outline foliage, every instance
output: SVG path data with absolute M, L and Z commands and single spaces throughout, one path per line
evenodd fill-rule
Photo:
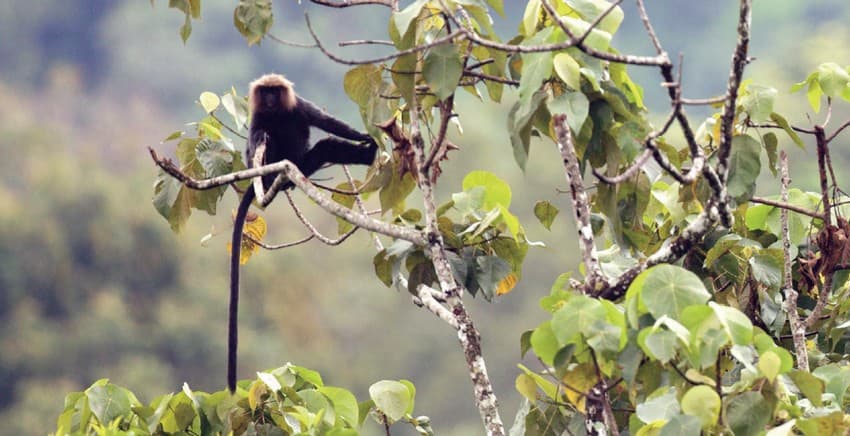
M 514 427 L 521 434 L 599 433 L 605 425 L 629 430 L 629 434 L 835 434 L 847 432 L 850 379 L 847 294 L 850 229 L 829 156 L 829 145 L 850 123 L 827 133 L 832 107 L 850 99 L 850 68 L 826 62 L 791 90 L 806 88 L 810 106 L 817 113 L 825 100 L 828 114 L 811 129 L 791 125 L 774 103 L 785 95 L 769 86 L 741 80 L 747 57 L 749 1 L 743 0 L 730 86 L 712 114 L 694 131 L 682 108 L 681 83 L 673 81 L 673 64 L 659 45 L 657 57 L 622 57 L 611 44 L 625 14 L 617 5 L 603 0 L 529 0 L 515 36 L 503 45 L 492 27 L 491 11 L 501 12 L 500 1 L 417 0 L 391 13 L 387 30 L 398 56 L 355 63 L 342 82 L 347 95 L 359 106 L 364 126 L 385 145 L 386 155 L 364 178 L 340 185 L 367 200 L 376 192 L 384 221 L 376 225 L 365 212 L 356 220 L 353 195 L 336 193 L 331 199 L 349 212 L 340 232 L 355 224 L 415 232 L 424 240 L 398 237 L 373 257 L 376 276 L 383 284 L 405 287 L 417 302 L 457 329 L 477 394 L 476 401 L 489 432 L 502 434 L 477 335 L 459 296 L 466 292 L 490 300 L 511 290 L 522 276 L 523 260 L 530 245 L 521 222 L 511 210 L 511 187 L 495 174 L 476 170 L 465 176 L 461 189 L 437 207 L 433 191 L 453 144 L 446 136 L 451 122 L 460 125 L 453 103 L 459 89 L 483 101 L 502 102 L 506 85 L 518 88 L 507 122 L 513 157 L 525 169 L 534 137 L 556 144 L 563 158 L 584 261 L 581 279 L 565 272 L 540 303 L 550 318 L 521 337 L 522 354 L 532 351 L 543 366 L 535 370 L 521 364 L 515 387 L 525 397 Z M 174 135 L 180 172 L 194 179 L 214 178 L 242 169 L 241 152 L 227 132 L 244 132 L 244 100 L 232 92 L 220 96 L 204 92 L 199 100 L 207 116 L 196 124 L 196 136 Z M 276 397 L 279 412 L 293 414 L 302 428 L 269 411 L 268 417 L 286 432 L 354 427 L 318 382 L 306 380 L 319 408 L 286 409 L 306 394 L 278 389 L 262 378 L 248 389 L 246 412 L 266 400 L 251 393 L 255 386 Z M 793 189 L 776 199 L 755 196 L 761 179 L 784 173 L 784 148 L 807 146 L 800 134 L 809 134 L 816 144 L 821 191 Z M 162 172 L 156 183 L 154 205 L 178 232 L 194 208 L 214 214 L 226 187 L 194 192 Z M 661 130 L 649 123 L 643 89 L 630 78 L 627 64 L 658 67 L 670 92 L 672 112 Z M 413 391 L 402 382 L 380 382 L 369 389 L 375 406 L 389 422 L 409 418 Z M 127 393 L 115 394 L 121 413 L 102 407 L 103 382 L 84 395 L 89 406 L 75 404 L 84 394 L 73 395 L 71 414 L 97 415 L 100 424 L 129 415 L 131 428 L 150 414 L 127 415 L 133 397 Z M 251 44 L 259 41 L 272 24 L 266 3 L 241 1 L 235 15 L 236 26 Z M 534 213 L 547 229 L 557 217 L 558 208 L 541 200 Z M 581 177 L 590 171 L 599 181 L 593 194 L 585 193 Z M 215 114 L 221 103 L 237 124 L 228 129 Z M 408 208 L 407 199 L 418 189 L 424 200 L 422 209 Z M 674 121 L 683 129 L 682 138 L 668 132 Z M 310 196 L 328 211 L 336 210 L 319 197 Z M 193 409 L 203 429 L 202 404 Z M 429 131 L 430 148 L 425 147 L 421 131 Z M 232 417 L 229 429 L 243 431 Z
M 341 436 L 358 434 L 357 430 L 369 416 L 386 426 L 399 422 L 410 423 L 420 435 L 433 435 L 428 417 L 412 417 L 416 388 L 408 381 L 383 380 L 372 385 L 369 390 L 370 399 L 359 403 L 351 392 L 345 389 L 324 384 L 318 372 L 288 363 L 285 367 L 257 373 L 258 379 L 239 381 L 236 393 L 232 395 L 226 390 L 210 393 L 194 391 L 185 383 L 181 392 L 159 396 L 147 405 L 142 404 L 132 392 L 105 379 L 98 380 L 84 391 L 68 393 L 65 400 L 65 409 L 58 419 L 56 434 L 85 435 L 93 434 L 104 435 L 229 434 L 258 434 L 273 435 L 296 434 L 323 434 Z

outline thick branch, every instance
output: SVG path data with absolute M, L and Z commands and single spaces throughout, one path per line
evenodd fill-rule
M 556 135 L 558 139 L 557 143 L 564 165 L 567 182 L 570 187 L 574 217 L 578 227 L 578 237 L 587 274 L 587 290 L 594 291 L 601 289 L 606 285 L 599 263 L 593 232 L 590 220 L 590 211 L 589 202 L 585 191 L 571 132 L 564 114 L 554 114 L 553 123 Z
M 751 8 L 752 0 L 741 0 L 740 5 L 738 26 L 737 30 L 738 38 L 735 50 L 733 54 L 720 126 L 721 135 L 718 154 L 717 172 L 723 182 L 727 181 L 729 168 L 729 158 L 731 151 L 731 145 L 734 128 L 735 114 L 735 108 L 745 66 L 748 62 L 747 56 L 750 38 Z
M 326 211 L 347 221 L 356 226 L 388 236 L 409 241 L 417 245 L 424 246 L 428 243 L 422 232 L 377 220 L 344 207 L 327 197 L 302 174 L 294 164 L 287 160 L 225 175 L 205 180 L 197 180 L 190 177 L 178 169 L 169 159 L 159 157 L 154 150 L 149 148 L 152 157 L 156 164 L 166 172 L 180 181 L 184 185 L 193 189 L 209 189 L 249 178 L 282 172 L 290 181 Z
M 488 375 L 481 348 L 481 337 L 466 309 L 462 299 L 463 289 L 455 280 L 444 250 L 444 242 L 438 226 L 432 183 L 425 165 L 426 159 L 423 140 L 419 128 L 417 105 L 415 101 L 411 104 L 410 117 L 410 136 L 411 146 L 414 152 L 418 175 L 418 184 L 423 196 L 424 210 L 428 247 L 441 290 L 448 306 L 456 321 L 458 339 L 463 349 L 468 371 L 473 383 L 475 402 L 488 435 L 497 436 L 505 436 L 504 427 L 498 409 L 498 402 Z M 434 148 L 440 145 L 434 144 Z

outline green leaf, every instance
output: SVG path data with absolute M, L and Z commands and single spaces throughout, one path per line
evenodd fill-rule
M 497 256 L 476 256 L 475 275 L 475 279 L 480 285 L 485 297 L 489 302 L 495 294 L 500 282 L 511 273 L 512 269 L 510 264 L 503 259 Z
M 747 316 L 742 312 L 735 308 L 718 304 L 714 302 L 709 302 L 709 307 L 713 310 L 724 329 L 735 345 L 751 345 L 753 336 L 753 327 L 751 322 Z
M 643 422 L 647 424 L 656 421 L 666 421 L 680 413 L 680 407 L 676 397 L 676 388 L 667 388 L 665 392 L 656 395 L 637 405 L 636 410 L 636 416 Z
M 199 100 L 202 107 L 207 114 L 211 113 L 218 108 L 221 102 L 220 98 L 215 94 L 211 92 L 205 91 L 200 95 Z
M 542 5 L 540 0 L 529 0 L 524 11 L 521 26 L 521 33 L 525 36 L 532 36 L 536 31 L 538 22 L 541 15 L 541 9 Z
M 375 403 L 376 407 L 388 417 L 392 421 L 397 421 L 405 415 L 411 402 L 410 391 L 402 382 L 387 380 L 383 380 L 372 384 L 369 388 L 370 397 Z
M 116 419 L 124 416 L 131 412 L 130 407 L 130 399 L 126 390 L 110 383 L 104 386 L 94 386 L 86 390 L 86 396 L 92 412 L 101 424 L 106 425 Z
M 774 177 L 777 177 L 778 147 L 778 139 L 775 133 L 771 132 L 766 132 L 762 137 L 766 153 L 768 157 L 768 167 Z
M 587 46 L 603 52 L 607 52 L 611 43 L 612 35 L 611 33 L 604 31 L 597 27 L 592 30 L 583 43 Z M 590 23 L 579 19 L 567 16 L 562 16 L 561 20 L 573 34 L 577 36 L 582 35 L 590 28 Z
M 595 21 L 598 16 L 610 8 L 611 4 L 606 0 L 566 0 L 565 2 L 573 9 L 579 13 L 585 21 L 590 22 Z M 618 5 L 606 15 L 596 27 L 612 34 L 616 32 L 624 18 L 624 13 Z
M 576 60 L 565 51 L 554 56 L 553 61 L 554 70 L 561 79 L 571 88 L 576 91 L 581 91 L 580 80 L 581 75 L 580 70 L 580 66 Z
M 237 29 L 245 38 L 249 45 L 259 43 L 265 35 L 271 28 L 274 23 L 274 18 L 271 0 L 240 0 L 234 12 L 233 17 L 234 25 Z
M 499 206 L 509 207 L 512 199 L 512 194 L 510 186 L 503 180 L 494 174 L 488 171 L 476 170 L 468 173 L 464 178 L 462 184 L 464 192 L 470 192 L 475 188 L 480 186 L 485 189 L 483 200 L 481 208 L 485 210 L 491 210 Z
M 522 75 L 520 79 L 519 92 L 521 101 L 529 102 L 533 96 L 540 88 L 544 81 L 548 80 L 551 76 L 553 71 L 553 54 L 550 52 L 539 52 L 535 53 L 524 53 L 521 55 L 522 61 Z M 553 28 L 549 27 L 536 34 L 531 38 L 524 42 L 523 45 L 538 45 L 547 43 L 553 32 Z
M 704 385 L 698 385 L 689 389 L 683 396 L 681 402 L 681 407 L 684 414 L 691 415 L 699 419 L 702 428 L 708 429 L 717 423 L 721 408 L 721 399 L 714 388 Z
M 775 289 L 779 287 L 782 281 L 783 263 L 782 253 L 778 250 L 773 251 L 774 255 L 770 255 L 771 251 L 764 250 L 765 254 L 757 254 L 749 258 L 748 261 L 751 268 L 751 272 L 755 280 L 769 287 Z
M 751 120 L 755 122 L 762 122 L 767 120 L 773 112 L 773 107 L 778 91 L 774 88 L 760 85 L 750 84 L 746 89 L 746 93 L 739 99 L 744 112 L 746 112 Z
M 676 334 L 670 330 L 658 329 L 649 327 L 642 330 L 638 337 L 638 343 L 647 355 L 664 364 L 672 360 L 676 356 L 678 348 L 678 339 Z
M 766 351 L 759 356 L 759 360 L 757 365 L 760 372 L 772 383 L 780 373 L 781 365 L 782 363 L 780 357 L 772 351 Z
M 450 96 L 454 93 L 463 72 L 463 66 L 458 52 L 455 46 L 451 44 L 444 44 L 431 49 L 424 58 L 423 71 L 423 76 L 438 99 L 443 100 Z
M 751 197 L 755 189 L 756 180 L 760 173 L 761 168 L 760 155 L 761 144 L 750 136 L 746 135 L 738 135 L 733 138 L 731 146 L 732 147 L 729 159 L 729 168 L 728 189 L 729 195 L 736 199 L 737 203 L 742 203 Z
M 392 80 L 402 97 L 409 102 L 413 101 L 413 96 L 415 89 L 415 83 L 417 63 L 417 56 L 414 52 L 397 58 L 393 64 L 391 74 Z
M 533 378 L 527 374 L 521 374 L 516 377 L 515 383 L 515 387 L 518 392 L 530 401 L 535 402 L 537 401 L 537 384 Z
M 771 420 L 773 410 L 769 402 L 758 392 L 749 391 L 733 397 L 727 402 L 725 417 L 734 434 L 739 436 L 750 435 L 757 435 L 763 433 L 765 425 Z
M 548 93 L 542 90 L 535 92 L 530 101 L 526 102 L 522 100 L 516 102 L 509 112 L 508 117 L 508 126 L 514 158 L 520 168 L 524 170 L 528 157 L 532 127 L 531 122 L 533 117 L 547 97 Z
M 341 418 L 349 425 L 353 427 L 357 427 L 359 420 L 359 413 L 357 400 L 351 392 L 345 389 L 337 387 L 325 386 L 318 388 L 318 391 L 327 397 L 329 401 L 333 404 L 334 411 L 337 416 Z
M 694 416 L 686 415 L 676 415 L 667 422 L 661 429 L 659 436 L 671 436 L 692 435 L 696 435 L 700 434 L 701 426 L 700 420 Z
M 661 264 L 650 268 L 640 274 L 643 278 L 640 293 L 641 301 L 654 318 L 658 319 L 665 315 L 677 320 L 685 307 L 697 304 L 703 304 L 710 299 L 710 295 L 706 290 L 701 280 L 692 272 L 677 266 L 666 264 Z
M 798 147 L 804 150 L 805 146 L 802 140 L 797 133 L 793 129 L 788 122 L 783 116 L 775 112 L 770 114 L 770 119 L 780 126 Z
M 345 91 L 349 98 L 356 103 L 362 108 L 368 106 L 371 98 L 378 91 L 378 87 L 382 80 L 381 69 L 373 64 L 359 65 L 345 73 L 343 85 Z
M 389 184 L 383 187 L 379 193 L 379 198 L 381 206 L 381 210 L 384 212 L 403 207 L 404 202 L 407 197 L 416 188 L 416 182 L 411 173 L 407 173 L 402 178 L 398 172 L 397 165 L 394 165 L 392 177 Z
M 323 381 L 320 374 L 316 371 L 303 367 L 295 365 L 288 364 L 288 366 L 296 375 L 300 377 L 305 381 L 309 383 L 318 388 L 321 388 L 323 385 Z
M 401 11 L 393 13 L 392 17 L 399 35 L 405 35 L 408 31 L 410 26 L 419 15 L 424 5 L 428 4 L 428 0 L 417 0 Z
M 585 94 L 578 92 L 572 92 L 568 93 L 564 93 L 547 103 L 550 114 L 565 114 L 567 117 L 567 123 L 576 136 L 580 133 L 589 113 L 590 104 Z
M 820 100 L 823 95 L 823 92 L 818 81 L 813 79 L 809 84 L 807 92 L 807 98 L 811 106 L 816 113 L 819 113 L 820 109 L 821 102 Z
M 503 0 L 487 0 L 487 3 L 500 15 L 504 17 L 505 14 L 504 9 Z
M 559 212 L 558 208 L 548 201 L 538 201 L 535 205 L 534 209 L 534 213 L 537 218 L 541 223 L 547 230 L 551 230 L 551 226 L 554 220 Z
M 818 68 L 818 81 L 825 96 L 833 98 L 841 95 L 850 83 L 850 73 L 839 65 L 831 62 L 822 64 Z
M 587 338 L 593 330 L 593 324 L 598 321 L 606 322 L 607 312 L 603 305 L 597 300 L 583 295 L 572 296 L 553 316 L 551 325 L 559 344 L 568 344 L 578 339 L 576 334 L 583 333 Z
M 555 356 L 561 347 L 556 337 L 550 321 L 545 321 L 533 331 L 530 340 L 533 351 L 542 361 L 548 365 L 553 365 Z
M 814 370 L 813 375 L 824 381 L 826 392 L 832 393 L 839 404 L 843 403 L 847 395 L 850 388 L 850 369 L 846 365 L 834 364 L 829 364 L 820 367 Z

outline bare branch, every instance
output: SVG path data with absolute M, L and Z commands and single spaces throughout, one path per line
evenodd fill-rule
M 438 301 L 438 298 L 442 298 L 443 294 L 439 291 L 423 284 L 419 284 L 417 287 L 417 297 L 421 306 L 426 308 L 457 331 L 459 328 L 458 322 L 453 313 L 445 306 Z
M 353 6 L 370 5 L 380 5 L 392 8 L 393 6 L 393 2 L 389 0 L 340 0 L 336 1 L 328 0 L 311 0 L 311 2 L 320 5 L 335 8 L 345 8 Z
M 315 44 L 311 44 L 299 43 L 286 40 L 280 38 L 270 33 L 266 33 L 266 37 L 278 43 L 283 45 L 297 48 L 312 49 L 318 46 Z
M 721 103 L 725 102 L 725 95 L 723 96 L 718 96 L 709 98 L 701 99 L 696 99 L 680 98 L 681 104 L 686 105 L 712 105 Z
M 458 31 L 449 34 L 441 38 L 436 39 L 430 43 L 410 48 L 410 49 L 399 51 L 393 54 L 377 58 L 362 60 L 351 60 L 342 58 L 335 55 L 326 49 L 322 44 L 311 25 L 309 15 L 305 14 L 305 18 L 308 29 L 316 44 L 319 49 L 325 56 L 338 63 L 349 65 L 359 65 L 379 63 L 394 59 L 412 53 L 418 52 L 450 42 L 457 37 L 463 38 L 463 32 Z
M 295 203 L 289 190 L 284 192 L 291 207 L 299 220 L 311 233 L 315 237 L 327 245 L 334 246 L 340 244 L 350 237 L 359 227 L 356 227 L 343 234 L 339 239 L 332 239 L 325 236 L 320 232 L 315 227 L 303 214 L 299 207 Z
M 848 120 L 839 127 L 833 134 L 826 138 L 827 143 L 828 142 L 832 142 L 832 140 L 836 138 L 844 129 L 850 127 L 850 120 Z
M 178 180 L 184 185 L 193 189 L 209 189 L 238 181 L 269 174 L 280 173 L 328 212 L 364 229 L 392 237 L 405 240 L 424 247 L 428 243 L 423 233 L 417 230 L 403 227 L 377 220 L 365 215 L 357 213 L 340 205 L 327 197 L 306 178 L 294 164 L 286 160 L 205 180 L 197 180 L 188 176 L 175 166 L 170 159 L 159 157 L 153 149 L 149 148 L 150 154 L 158 166 Z M 283 179 L 279 176 L 274 183 Z
M 725 97 L 725 102 L 721 118 L 720 131 L 721 135 L 718 154 L 717 172 L 723 182 L 727 181 L 729 168 L 729 158 L 731 151 L 731 145 L 734 128 L 736 102 L 745 67 L 748 62 L 747 55 L 749 46 L 751 17 L 751 6 L 752 0 L 740 0 L 739 18 L 737 31 L 738 38 L 735 50 L 733 54 L 728 82 Z M 719 199 L 725 202 L 726 199 Z
M 791 204 L 786 201 L 778 201 L 756 196 L 750 198 L 750 202 L 767 205 L 779 208 L 784 210 L 788 210 L 818 219 L 824 219 L 823 214 Z
M 363 40 L 358 40 L 342 41 L 337 44 L 341 47 L 356 45 L 379 45 L 394 46 L 393 41 L 383 40 L 361 39 Z
M 568 125 L 566 115 L 556 113 L 553 117 L 553 123 L 557 139 L 557 145 L 563 160 L 567 182 L 570 187 L 574 217 L 578 227 L 578 234 L 587 276 L 587 291 L 594 291 L 604 288 L 607 284 L 599 264 L 598 255 L 596 250 L 594 236 L 590 220 L 590 211 L 589 202 L 584 187 L 578 159 L 576 155 L 572 134 Z
M 780 210 L 784 266 L 783 287 L 786 296 L 785 307 L 789 322 L 797 357 L 797 368 L 803 371 L 809 372 L 808 356 L 805 336 L 806 324 L 801 322 L 797 309 L 798 292 L 794 288 L 792 278 L 792 269 L 791 248 L 788 213 L 788 209 L 784 208 Z M 787 153 L 783 150 L 780 154 L 781 188 L 780 198 L 782 202 L 788 204 L 788 189 L 790 182 Z
M 637 6 L 640 17 L 643 23 L 649 37 L 657 51 L 658 55 L 662 55 L 664 51 L 661 44 L 659 39 L 656 34 L 646 11 L 643 0 L 637 0 Z

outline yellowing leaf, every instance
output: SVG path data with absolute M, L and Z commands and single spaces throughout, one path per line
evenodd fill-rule
M 252 411 L 256 410 L 258 406 L 262 403 L 262 395 L 268 392 L 265 384 L 259 381 L 256 381 L 250 386 L 247 397 L 248 395 L 249 406 Z
M 568 401 L 576 407 L 579 412 L 585 413 L 585 404 L 586 394 L 597 382 L 597 378 L 595 370 L 593 366 L 589 364 L 583 364 L 574 367 L 566 372 L 562 380 L 570 388 L 564 389 Z
M 511 292 L 515 286 L 517 282 L 517 277 L 515 273 L 510 273 L 503 279 L 498 283 L 496 290 L 496 295 L 499 296 L 507 294 Z
M 205 91 L 200 95 L 199 100 L 201 105 L 206 113 L 211 113 L 220 106 L 220 101 L 219 97 L 215 94 L 211 92 Z
M 246 264 L 252 255 L 260 249 L 260 246 L 252 240 L 262 241 L 267 231 L 267 225 L 265 220 L 260 216 L 249 212 L 243 230 L 242 241 L 240 255 L 240 265 Z M 228 252 L 232 252 L 232 246 L 228 243 Z

